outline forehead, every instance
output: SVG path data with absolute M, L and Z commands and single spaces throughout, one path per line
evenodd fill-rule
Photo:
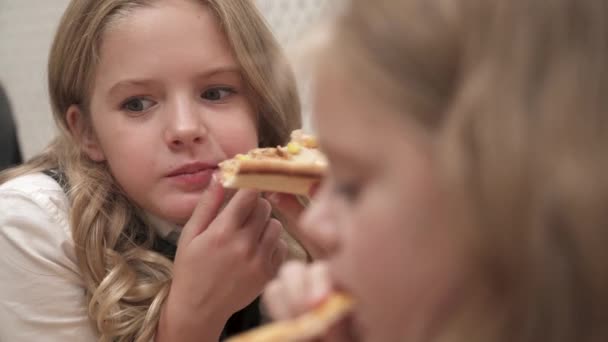
M 327 148 L 337 147 L 347 150 L 356 149 L 360 152 L 364 152 L 367 148 L 373 148 L 373 141 L 385 141 L 391 136 L 379 133 L 392 133 L 385 131 L 392 126 L 395 115 L 387 115 L 388 107 L 372 91 L 371 87 L 357 82 L 356 75 L 349 75 L 344 67 L 336 67 L 336 62 L 319 62 L 314 72 L 313 95 L 313 119 L 320 138 Z
M 138 8 L 115 22 L 104 33 L 100 54 L 99 75 L 128 77 L 124 72 L 137 74 L 160 72 L 177 75 L 185 71 L 191 72 L 192 68 L 196 69 L 217 61 L 234 60 L 233 52 L 214 13 L 208 7 L 193 1 L 177 0 L 179 1 L 160 1 L 151 6 Z
M 322 140 L 324 136 L 332 136 L 327 132 L 350 131 L 355 132 L 363 130 L 366 125 L 373 123 L 372 117 L 369 112 L 370 103 L 359 97 L 360 93 L 360 88 L 353 84 L 353 77 L 348 77 L 343 70 L 339 70 L 333 67 L 333 63 L 319 61 L 314 71 L 313 77 L 314 79 L 312 92 L 313 110 L 313 118 Z
M 322 146 L 336 165 L 334 156 L 339 155 L 341 160 L 358 160 L 360 165 L 367 164 L 372 166 L 386 163 L 389 159 L 393 161 L 413 148 L 426 150 L 433 146 L 431 134 L 417 123 L 414 118 L 408 115 L 406 106 L 397 105 L 393 102 L 388 102 L 382 91 L 392 91 L 392 89 L 383 89 L 384 85 L 371 84 L 358 78 L 356 71 L 349 71 L 345 65 L 336 60 L 325 60 L 316 66 L 313 76 L 314 80 L 312 92 L 313 96 L 313 121 L 317 130 Z

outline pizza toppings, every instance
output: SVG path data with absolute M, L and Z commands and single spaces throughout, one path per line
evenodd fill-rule
M 229 160 L 220 163 L 222 185 L 229 188 L 253 188 L 263 191 L 273 191 L 307 195 L 311 185 L 320 181 L 327 169 L 327 160 L 318 147 L 317 141 L 313 136 L 304 134 L 299 130 L 292 132 L 290 143 L 285 146 L 279 146 L 275 148 L 257 148 L 250 151 L 246 154 L 240 154 Z

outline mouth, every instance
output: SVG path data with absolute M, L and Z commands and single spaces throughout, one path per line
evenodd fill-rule
M 358 341 L 362 341 L 366 340 L 365 336 L 366 336 L 364 325 L 359 314 L 355 310 L 347 319 L 346 323 L 347 331 L 351 341 L 357 342 Z
M 333 282 L 334 291 L 339 292 L 346 294 L 352 298 L 355 303 L 354 307 L 348 314 L 341 322 L 342 328 L 345 335 L 348 341 L 359 342 L 365 340 L 364 335 L 364 331 L 361 317 L 359 313 L 359 299 L 355 298 L 355 295 L 345 285 L 338 281 L 334 277 Z
M 206 171 L 211 170 L 215 171 L 218 167 L 217 163 L 209 163 L 195 162 L 193 163 L 185 164 L 171 171 L 166 177 L 176 177 L 195 174 Z
M 211 180 L 218 167 L 217 163 L 204 163 L 196 162 L 183 165 L 171 171 L 166 177 L 177 184 L 178 186 L 186 188 L 189 190 L 199 190 L 207 186 Z

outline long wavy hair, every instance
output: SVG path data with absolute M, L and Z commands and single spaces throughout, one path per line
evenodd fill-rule
M 437 138 L 437 159 L 446 185 L 465 207 L 469 224 L 450 228 L 444 233 L 454 235 L 454 243 L 464 243 L 470 272 L 470 285 L 452 312 L 446 312 L 432 341 L 557 342 L 608 341 L 608 154 L 608 2 L 593 0 L 353 0 L 337 23 L 333 37 L 321 61 L 335 60 L 371 92 L 393 106 L 395 114 L 407 118 Z
M 93 162 L 85 155 L 68 128 L 66 113 L 70 105 L 77 104 L 86 109 L 91 97 L 90 91 L 98 62 L 100 45 L 105 29 L 118 19 L 128 16 L 137 8 L 149 6 L 157 0 L 72 0 L 62 18 L 51 49 L 48 65 L 48 83 L 54 118 L 59 130 L 59 135 L 44 152 L 23 165 L 0 173 L 0 184 L 18 176 L 50 169 L 59 169 L 64 173 L 70 186 L 68 195 L 71 203 L 70 222 L 79 266 L 86 288 L 90 318 L 95 324 L 103 341 L 148 341 L 154 335 L 162 305 L 167 296 L 172 278 L 172 260 L 154 251 L 155 232 L 146 226 L 138 216 L 137 210 L 115 181 L 107 165 Z M 300 105 L 292 72 L 271 32 L 253 2 L 248 0 L 198 0 L 216 15 L 242 69 L 244 79 L 252 90 L 253 101 L 258 111 L 260 146 L 274 146 L 287 142 L 290 132 L 301 125 Z

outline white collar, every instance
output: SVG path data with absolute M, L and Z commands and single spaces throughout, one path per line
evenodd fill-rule
M 171 243 L 176 244 L 182 229 L 183 228 L 179 225 L 171 223 L 147 212 L 142 211 L 142 217 L 146 223 L 150 225 L 156 232 L 161 238 Z

